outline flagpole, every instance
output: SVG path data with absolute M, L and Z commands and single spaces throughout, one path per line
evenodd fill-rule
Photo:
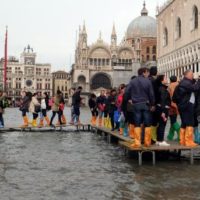
M 7 85 L 7 49 L 8 51 L 7 46 L 7 42 L 8 32 L 8 28 L 6 25 L 5 43 L 4 54 L 4 90 L 6 93 Z

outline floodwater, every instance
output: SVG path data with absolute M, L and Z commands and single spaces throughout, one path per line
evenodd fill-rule
M 155 167 L 151 166 L 151 162 L 147 162 L 141 167 L 139 167 L 136 160 L 124 156 L 122 151 L 118 146 L 109 144 L 102 140 L 99 136 L 92 133 L 82 133 L 74 132 L 70 133 L 52 132 L 45 133 L 37 132 L 30 133 L 16 132 L 10 133 L 0 133 L 0 200 L 116 200 L 163 200 L 177 200 L 181 199 L 190 200 L 200 199 L 200 175 L 199 170 L 200 166 L 200 162 L 196 161 L 194 166 L 189 165 L 188 161 L 159 161 Z M 5 115 L 5 121 L 8 126 L 17 126 L 21 123 L 20 112 L 16 109 L 8 109 Z M 86 108 L 82 112 L 82 121 L 86 122 L 89 118 L 90 114 Z M 65 111 L 69 120 L 69 108 Z

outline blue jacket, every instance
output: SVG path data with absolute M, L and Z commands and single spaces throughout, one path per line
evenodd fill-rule
M 143 76 L 138 76 L 138 77 L 130 81 L 129 85 L 127 86 L 126 93 L 130 96 L 133 103 L 133 104 L 142 103 L 149 103 L 151 105 L 155 105 L 155 98 L 153 88 L 151 81 Z

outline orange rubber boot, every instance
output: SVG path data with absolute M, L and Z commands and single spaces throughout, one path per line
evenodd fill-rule
M 185 143 L 185 132 L 186 130 L 182 128 L 180 130 L 180 145 L 183 145 L 184 147 Z
M 129 137 L 132 139 L 134 139 L 135 135 L 134 137 L 134 130 L 135 128 L 133 124 L 130 124 L 129 127 Z
M 131 147 L 136 148 L 140 148 L 141 146 L 141 135 L 142 129 L 140 127 L 136 127 L 134 130 L 135 134 L 134 142 L 131 146 Z
M 195 143 L 194 140 L 194 128 L 192 127 L 186 127 L 185 138 L 185 146 L 191 147 L 195 147 L 199 145 Z
M 151 146 L 151 127 L 146 127 L 145 130 L 145 135 L 144 142 L 144 146 L 147 147 Z

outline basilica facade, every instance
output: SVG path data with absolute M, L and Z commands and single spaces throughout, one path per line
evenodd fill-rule
M 140 16 L 133 20 L 128 27 L 124 38 L 121 43 L 118 43 L 117 33 L 114 24 L 113 26 L 109 44 L 102 40 L 101 33 L 95 43 L 88 45 L 88 36 L 85 23 L 82 28 L 79 28 L 79 37 L 75 53 L 75 62 L 72 67 L 70 74 L 71 80 L 71 86 L 75 87 L 79 86 L 83 86 L 83 93 L 98 92 L 102 89 L 109 89 L 113 87 L 118 87 L 122 83 L 127 84 L 130 80 L 132 76 L 137 74 L 137 70 L 144 64 L 149 65 L 156 65 L 156 20 L 152 17 L 148 16 L 148 11 L 144 2 L 142 11 Z

